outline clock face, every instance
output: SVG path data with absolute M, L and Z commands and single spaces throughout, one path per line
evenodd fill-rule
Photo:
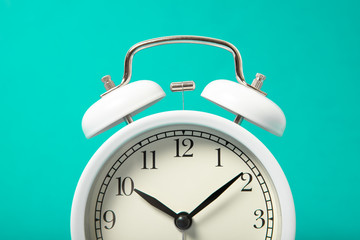
M 268 240 L 279 239 L 282 225 L 280 208 L 277 194 L 272 181 L 260 161 L 239 142 L 233 138 L 215 130 L 201 126 L 187 124 L 163 127 L 143 133 L 119 147 L 100 170 L 92 187 L 86 204 L 85 225 L 86 239 L 120 240 L 137 239 L 185 239 L 189 240 L 236 239 Z M 171 213 L 184 213 L 191 221 L 191 225 L 187 221 L 175 224 L 175 218 L 164 210 L 159 209 L 159 204 L 167 207 Z M 212 195 L 205 206 L 198 208 L 201 203 Z M 188 225 L 181 229 L 181 224 Z M 193 214 L 196 208 L 197 212 Z

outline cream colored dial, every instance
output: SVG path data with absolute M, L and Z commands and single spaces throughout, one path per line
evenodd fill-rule
M 262 239 L 269 240 L 280 239 L 281 228 L 280 209 L 276 192 L 272 182 L 259 160 L 254 157 L 243 145 L 232 138 L 214 130 L 203 127 L 189 125 L 164 127 L 142 134 L 118 149 L 100 171 L 93 186 L 88 198 L 85 219 L 86 239 L 121 240 L 151 239 L 164 240 L 178 239 L 197 240 L 227 239 L 258 240 Z M 176 214 L 183 212 L 190 214 L 195 209 L 206 199 L 236 176 L 238 178 L 218 196 L 191 218 L 191 226 L 180 229 L 175 223 L 175 218 L 156 207 L 152 205 L 137 193 L 138 190 L 156 199 Z

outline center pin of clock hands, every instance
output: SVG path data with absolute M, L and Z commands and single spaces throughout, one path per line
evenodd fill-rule
M 174 218 L 175 226 L 181 230 L 185 230 L 189 229 L 192 223 L 192 218 L 216 199 L 227 189 L 240 177 L 242 173 L 240 173 L 214 192 L 199 205 L 189 214 L 190 213 L 184 212 L 176 213 L 161 202 L 155 198 L 137 189 L 134 189 L 134 191 L 150 204 L 161 211 Z

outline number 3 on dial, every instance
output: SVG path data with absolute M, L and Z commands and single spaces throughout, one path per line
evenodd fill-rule
M 260 209 L 256 209 L 258 210 L 255 210 L 254 215 L 259 217 L 257 218 L 256 219 L 257 222 L 259 220 L 260 221 L 259 225 L 254 224 L 253 226 L 255 227 L 253 228 L 260 229 L 265 225 L 265 220 L 266 219 L 262 218 L 264 214 L 264 211 Z

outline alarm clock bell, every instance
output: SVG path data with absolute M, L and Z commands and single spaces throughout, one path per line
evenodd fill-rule
M 91 138 L 125 121 L 129 123 L 132 122 L 131 116 L 135 115 L 140 112 L 151 106 L 162 99 L 165 95 L 165 93 L 161 87 L 155 82 L 146 80 L 142 80 L 131 83 L 116 89 L 110 93 L 105 95 L 90 107 L 83 116 L 82 123 L 83 132 L 87 138 Z
M 235 122 L 240 122 L 243 118 L 252 123 L 278 136 L 282 136 L 285 129 L 286 123 L 285 115 L 278 105 L 277 105 L 269 99 L 260 91 L 258 91 L 242 84 L 227 80 L 215 80 L 206 86 L 201 95 L 203 97 L 234 114 L 241 117 L 236 118 Z M 263 75 L 257 74 L 257 78 L 264 77 Z M 258 80 L 255 78 L 254 82 Z

